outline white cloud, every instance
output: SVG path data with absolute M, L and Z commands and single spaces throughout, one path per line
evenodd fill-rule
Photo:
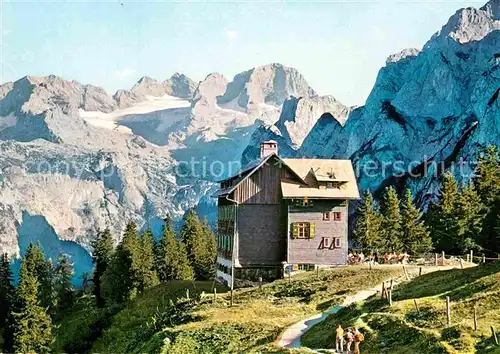
M 226 30 L 226 34 L 227 38 L 231 41 L 235 40 L 238 36 L 238 32 L 233 30 Z
M 136 70 L 134 69 L 129 68 L 125 68 L 117 73 L 117 76 L 120 78 L 124 78 L 128 77 L 136 72 Z

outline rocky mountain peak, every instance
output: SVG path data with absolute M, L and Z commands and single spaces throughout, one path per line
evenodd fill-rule
M 223 95 L 225 91 L 228 84 L 228 80 L 221 74 L 215 72 L 210 74 L 203 80 L 199 84 L 197 88 L 194 93 L 192 103 L 193 113 L 198 114 L 202 112 L 212 111 L 217 108 L 217 97 Z
M 183 74 L 176 72 L 168 79 L 163 82 L 160 81 L 147 76 L 142 77 L 132 88 L 130 91 L 131 94 L 127 94 L 123 91 L 117 93 L 114 95 L 123 100 L 126 95 L 127 100 L 134 102 L 142 100 L 146 95 L 159 97 L 165 95 L 169 95 L 185 99 L 191 99 L 197 86 L 195 82 Z
M 311 97 L 316 96 L 316 92 L 311 88 L 303 76 L 295 69 L 277 63 L 273 63 L 254 68 L 237 74 L 228 85 L 224 94 L 218 98 L 219 105 L 230 105 L 242 108 L 248 111 L 252 110 L 263 104 L 271 105 L 279 107 L 285 99 L 291 96 L 300 97 Z
M 342 125 L 344 124 L 347 119 L 350 109 L 335 99 L 333 96 L 328 95 L 326 96 L 319 96 L 308 98 L 302 98 L 291 97 L 283 103 L 281 114 L 276 126 L 280 131 L 282 136 L 288 140 L 288 144 L 294 149 L 300 148 L 305 139 L 316 123 L 323 115 L 327 114 L 331 116 Z
M 197 83 L 185 75 L 177 72 L 176 71 L 169 79 L 164 82 L 165 92 L 170 95 L 173 96 L 186 99 L 192 99 L 195 91 L 197 87 Z
M 386 59 L 386 64 L 394 63 L 406 58 L 410 57 L 414 57 L 418 55 L 420 52 L 420 50 L 415 48 L 406 48 L 402 50 L 401 51 L 391 55 Z
M 143 76 L 132 88 L 130 92 L 138 95 L 142 95 L 161 96 L 165 94 L 165 89 L 164 84 L 157 80 L 147 76 Z
M 500 0 L 492 0 L 479 9 L 471 7 L 464 8 L 457 11 L 442 28 L 442 29 L 433 36 L 426 46 L 441 42 L 448 37 L 461 44 L 467 43 L 473 41 L 478 41 L 482 39 L 492 32 L 500 29 Z

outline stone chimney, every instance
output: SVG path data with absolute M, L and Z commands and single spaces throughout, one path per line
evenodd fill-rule
M 265 157 L 274 154 L 278 155 L 278 144 L 277 142 L 273 140 L 269 140 L 262 143 L 261 142 L 260 154 L 260 158 Z

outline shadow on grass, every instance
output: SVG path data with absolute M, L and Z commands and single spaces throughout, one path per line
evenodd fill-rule
M 492 264 L 484 265 L 463 269 L 454 269 L 429 273 L 416 278 L 409 283 L 403 284 L 394 292 L 393 299 L 396 301 L 440 295 L 452 291 L 455 299 L 461 299 L 469 297 L 471 294 L 488 289 L 488 285 L 474 284 L 474 282 L 481 278 L 500 272 L 500 262 Z M 463 284 L 468 284 L 464 289 Z
M 499 354 L 500 354 L 500 346 L 496 345 L 493 338 L 491 337 L 483 337 L 481 341 L 480 340 L 476 346 L 476 349 L 478 353 Z

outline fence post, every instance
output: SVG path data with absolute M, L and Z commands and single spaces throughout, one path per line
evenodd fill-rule
M 392 306 L 392 290 L 389 290 L 388 293 L 389 305 Z
M 217 290 L 214 286 L 214 292 L 213 290 L 214 293 L 213 302 L 215 305 L 216 302 Z
M 422 274 L 422 267 L 420 267 L 419 270 L 419 276 L 423 275 Z
M 470 250 L 470 262 L 473 263 L 473 250 Z
M 447 320 L 447 325 L 450 326 L 451 324 L 451 313 L 450 298 L 448 295 L 446 298 L 446 302 Z
M 446 252 L 442 251 L 442 265 L 445 266 L 445 253 Z
M 486 258 L 484 254 L 482 260 L 483 260 L 483 264 L 487 263 L 486 262 Z
M 258 279 L 259 285 L 259 289 L 262 290 L 262 281 L 263 281 L 262 277 L 259 277 Z
M 417 314 L 419 314 L 419 310 L 416 299 L 412 300 L 414 301 L 414 303 Z
M 470 257 L 468 253 L 466 256 L 466 261 L 469 262 L 470 262 L 469 256 Z
M 370 261 L 369 264 L 369 269 L 371 272 L 372 268 L 372 261 Z
M 435 253 L 435 266 L 439 265 L 438 264 L 438 255 L 439 254 Z
M 491 328 L 491 330 L 495 344 L 498 346 L 499 346 L 499 343 L 498 338 L 494 329 L 492 325 Z
M 406 270 L 405 266 L 403 266 L 403 270 L 406 278 L 406 280 L 410 280 L 409 277 L 409 276 Z
M 477 311 L 477 307 L 475 305 L 474 308 L 474 331 L 477 331 L 478 327 Z
M 186 296 L 187 300 L 191 299 L 189 297 L 189 289 L 186 289 Z

